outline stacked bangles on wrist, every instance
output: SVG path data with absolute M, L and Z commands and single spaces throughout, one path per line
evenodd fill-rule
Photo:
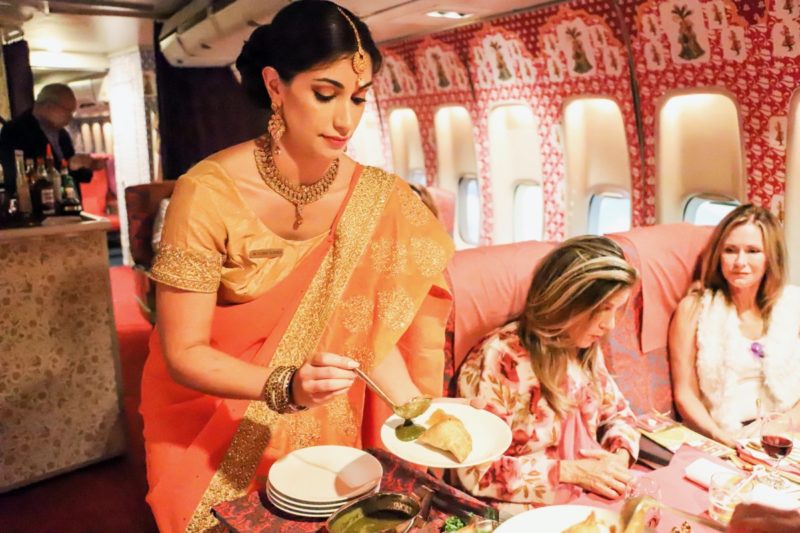
M 270 374 L 264 386 L 262 396 L 268 407 L 275 412 L 282 414 L 294 413 L 306 410 L 308 408 L 293 403 L 292 398 L 292 380 L 294 375 L 299 368 L 295 366 L 277 366 Z

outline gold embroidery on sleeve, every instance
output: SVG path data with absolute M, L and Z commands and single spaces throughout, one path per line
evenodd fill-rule
M 413 259 L 420 273 L 426 277 L 432 277 L 441 273 L 445 268 L 447 261 L 447 254 L 443 248 L 433 239 L 426 237 L 413 237 L 411 243 L 411 250 Z
M 178 288 L 198 292 L 216 292 L 220 281 L 223 256 L 211 252 L 205 253 L 200 251 L 190 250 L 162 242 L 150 273 L 150 277 L 158 282 Z

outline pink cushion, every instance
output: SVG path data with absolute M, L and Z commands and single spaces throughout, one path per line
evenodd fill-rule
M 530 241 L 516 244 L 482 247 L 459 251 L 454 256 L 447 270 L 453 292 L 454 304 L 454 325 L 453 364 L 457 370 L 471 348 L 487 333 L 521 313 L 536 264 L 556 245 L 546 242 Z
M 438 211 L 438 217 L 449 234 L 453 235 L 455 219 L 455 195 L 453 192 L 434 187 L 426 187 L 431 196 Z
M 641 265 L 637 265 L 642 278 L 643 310 L 641 340 L 641 348 L 644 354 L 666 346 L 669 322 L 678 302 L 685 294 L 691 282 L 698 259 L 714 227 L 679 223 L 642 227 L 618 234 L 630 241 L 638 254 Z
M 627 258 L 640 272 L 643 281 L 633 289 L 630 305 L 603 348 L 608 366 L 635 411 L 642 412 L 651 410 L 668 411 L 673 407 L 667 347 L 667 332 L 672 313 L 689 286 L 694 268 L 713 228 L 682 224 L 673 224 L 638 228 L 609 236 L 621 245 Z M 470 349 L 486 334 L 521 313 L 535 266 L 556 244 L 540 242 L 524 242 L 508 245 L 483 247 L 457 252 L 447 270 L 454 297 L 452 324 L 452 344 L 448 344 L 448 362 L 453 371 L 457 371 Z

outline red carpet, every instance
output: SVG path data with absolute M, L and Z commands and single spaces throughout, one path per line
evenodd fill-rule
M 116 328 L 118 336 L 123 388 L 123 403 L 128 434 L 128 450 L 126 455 L 28 486 L 0 496 L 0 533 L 142 533 L 157 532 L 154 520 L 144 499 L 147 487 L 145 473 L 141 418 L 138 413 L 140 375 L 147 351 L 147 343 L 151 326 L 141 315 L 135 301 L 132 273 L 129 267 L 112 267 L 110 271 Z

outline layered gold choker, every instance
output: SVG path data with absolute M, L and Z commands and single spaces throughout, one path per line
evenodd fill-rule
M 255 158 L 260 175 L 267 186 L 295 206 L 295 221 L 292 227 L 296 230 L 302 225 L 303 221 L 302 213 L 304 206 L 320 199 L 329 189 L 337 175 L 339 166 L 339 158 L 334 159 L 322 177 L 311 185 L 293 185 L 282 175 L 275 164 L 271 142 L 268 136 L 264 135 L 255 140 L 256 147 L 254 151 Z

